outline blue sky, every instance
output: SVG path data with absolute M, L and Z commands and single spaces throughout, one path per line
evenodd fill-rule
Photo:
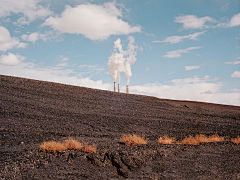
M 0 74 L 61 83 L 113 91 L 113 82 L 120 80 L 121 92 L 125 92 L 127 81 L 129 81 L 130 93 L 148 95 L 161 98 L 198 101 L 240 106 L 240 4 L 239 0 L 228 1 L 224 0 L 201 0 L 197 1 L 187 0 L 172 0 L 168 1 L 158 0 L 117 0 L 113 1 L 97 0 L 67 0 L 63 1 L 55 0 L 0 0 Z

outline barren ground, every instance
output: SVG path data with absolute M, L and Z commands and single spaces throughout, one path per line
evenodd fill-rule
M 158 144 L 156 139 L 166 134 L 180 140 L 187 136 L 202 133 L 208 136 L 216 133 L 229 139 L 236 138 L 240 131 L 240 107 L 197 102 L 179 101 L 160 99 L 153 97 L 120 93 L 39 81 L 0 75 L 0 179 L 107 179 L 111 180 L 122 179 L 234 179 L 240 179 L 240 146 L 229 141 L 201 144 L 196 146 L 186 145 L 166 145 Z M 62 141 L 70 137 L 74 138 L 80 141 L 88 142 L 97 146 L 97 152 L 93 154 L 75 150 L 71 150 L 55 153 L 41 151 L 39 146 L 42 142 L 51 140 Z M 145 145 L 127 146 L 119 141 L 123 134 L 137 134 L 145 137 L 149 142 Z

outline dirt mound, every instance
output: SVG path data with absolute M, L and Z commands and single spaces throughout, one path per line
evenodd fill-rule
M 167 100 L 154 97 L 120 93 L 66 85 L 6 76 L 0 76 L 0 163 L 0 179 L 124 179 L 240 179 L 240 145 L 231 140 L 238 137 L 240 126 L 240 107 L 196 102 Z M 40 148 L 41 143 L 49 141 L 64 142 L 70 137 L 78 141 L 96 145 L 97 153 L 92 153 L 81 150 L 73 150 L 69 149 L 58 152 L 43 152 Z M 200 143 L 199 145 L 167 144 L 159 144 L 157 141 L 159 137 L 174 137 L 177 142 L 181 142 L 186 137 L 195 137 L 200 133 L 210 137 L 216 134 L 229 140 L 221 142 Z M 146 139 L 147 144 L 128 146 L 121 142 L 122 135 L 136 134 Z

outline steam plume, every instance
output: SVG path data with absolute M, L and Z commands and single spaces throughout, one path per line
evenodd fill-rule
M 127 82 L 127 85 L 129 85 L 129 80 L 132 75 L 131 68 L 132 64 L 133 64 L 136 62 L 137 58 L 136 58 L 138 46 L 134 45 L 135 43 L 135 39 L 131 36 L 128 37 L 129 42 L 128 46 L 128 50 L 125 51 L 123 50 L 120 38 L 117 39 L 114 43 L 114 49 L 115 53 L 111 55 L 108 59 L 109 59 L 108 65 L 109 67 L 109 73 L 113 80 L 115 81 L 117 80 L 119 84 L 121 79 L 120 74 L 123 71 Z

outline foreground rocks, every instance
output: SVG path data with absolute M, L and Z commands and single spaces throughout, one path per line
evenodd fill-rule
M 216 133 L 229 139 L 238 137 L 240 126 L 240 107 L 219 105 L 206 103 L 167 100 L 158 98 L 105 91 L 26 79 L 4 76 L 0 76 L 0 172 L 0 179 L 240 179 L 240 146 L 229 141 L 214 143 L 206 143 L 195 146 L 175 145 L 162 145 L 157 143 L 156 139 L 165 134 L 180 140 L 187 136 L 203 133 L 209 136 Z M 54 153 L 40 151 L 40 144 L 46 140 L 63 141 L 69 137 L 72 137 L 82 142 L 88 142 L 97 146 L 97 153 L 86 153 L 80 150 L 70 150 Z M 119 141 L 123 134 L 137 134 L 145 137 L 149 142 L 145 145 L 127 146 Z

